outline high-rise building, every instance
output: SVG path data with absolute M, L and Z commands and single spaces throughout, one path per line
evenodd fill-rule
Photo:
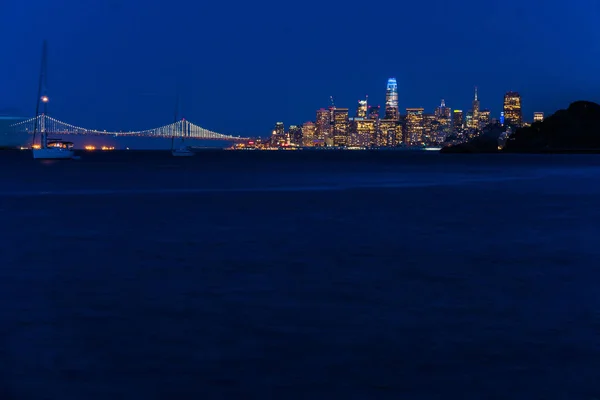
M 446 107 L 445 101 L 442 99 L 440 106 L 436 108 L 434 115 L 437 123 L 438 137 L 443 136 L 444 138 L 451 133 L 451 109 L 448 107 Z
M 394 120 L 399 120 L 398 97 L 398 90 L 396 78 L 389 78 L 387 83 L 386 96 L 386 100 L 385 119 Z
M 544 119 L 544 113 L 542 112 L 534 112 L 533 118 L 533 122 L 542 122 Z
M 376 106 L 372 106 L 368 107 L 368 119 L 377 120 L 379 119 L 380 110 L 380 106 L 378 105 Z
M 490 122 L 490 117 L 491 113 L 489 109 L 479 110 L 479 129 L 482 129 L 486 127 Z
M 311 147 L 315 145 L 316 133 L 316 124 L 310 121 L 305 123 L 304 123 L 302 127 L 302 142 L 303 146 Z
M 367 101 L 366 99 L 364 100 L 359 100 L 357 110 L 356 117 L 361 118 L 367 118 L 367 110 L 368 104 L 367 106 Z
M 437 107 L 434 114 L 436 118 L 440 119 L 447 118 L 449 119 L 451 116 L 451 110 L 450 108 L 446 106 L 444 98 L 443 100 L 442 98 L 440 106 Z
M 376 140 L 375 145 L 379 147 L 390 147 L 396 145 L 397 131 L 399 124 L 398 120 L 386 119 L 379 120 L 378 133 Z
M 283 122 L 277 122 L 274 129 L 273 129 L 270 141 L 272 146 L 280 146 L 286 144 L 287 140 L 286 139 L 284 124 Z
M 433 144 L 438 142 L 439 128 L 439 124 L 434 114 L 423 114 L 423 130 L 421 143 L 428 144 Z
M 353 126 L 352 130 L 355 136 L 353 136 L 352 145 L 364 147 L 369 147 L 375 145 L 376 138 L 377 132 L 377 125 L 376 120 L 368 119 L 363 119 L 355 118 L 353 122 Z
M 472 103 L 472 117 L 471 128 L 475 129 L 479 129 L 480 127 L 480 103 L 478 99 L 478 88 L 476 87 L 475 86 L 474 99 Z
M 315 134 L 319 145 L 323 145 L 325 143 L 325 139 L 329 137 L 329 134 L 331 123 L 330 111 L 326 109 L 322 108 L 316 111 L 316 125 L 315 123 L 316 130 Z
M 406 145 L 419 145 L 423 143 L 423 120 L 424 108 L 406 108 L 406 126 L 405 139 L 404 141 Z
M 473 113 L 472 111 L 468 111 L 465 116 L 465 125 L 468 130 L 474 130 L 475 128 L 475 127 L 473 119 Z
M 288 132 L 289 142 L 291 144 L 300 146 L 302 143 L 302 129 L 300 126 L 292 125 L 289 128 Z
M 333 114 L 332 123 L 332 137 L 334 146 L 344 146 L 348 145 L 349 125 L 349 121 L 348 108 L 340 108 L 334 107 L 331 109 Z
M 452 125 L 452 134 L 457 135 L 461 133 L 463 129 L 463 120 L 464 116 L 462 110 L 454 110 L 453 112 Z
M 504 110 L 505 124 L 516 127 L 522 126 L 522 103 L 520 93 L 510 91 L 505 94 L 504 101 Z
M 393 146 L 401 146 L 403 142 L 403 130 L 404 132 L 403 126 L 404 126 L 402 117 L 400 117 L 401 119 L 396 125 L 394 141 Z

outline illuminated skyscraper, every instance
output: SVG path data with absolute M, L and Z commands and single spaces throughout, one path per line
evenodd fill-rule
M 465 116 L 465 125 L 468 130 L 472 130 L 475 129 L 474 123 L 473 120 L 473 115 L 472 111 L 468 111 Z
M 351 145 L 366 147 L 373 146 L 375 142 L 377 133 L 376 126 L 376 121 L 369 119 L 360 119 L 356 118 L 353 122 L 353 130 L 356 136 L 354 138 Z
M 288 134 L 288 142 L 295 145 L 299 145 L 298 146 L 302 144 L 302 129 L 300 126 L 292 125 L 289 127 Z
M 533 122 L 542 122 L 544 119 L 544 113 L 542 112 L 534 112 L 533 118 Z
M 435 113 L 435 117 L 439 119 L 446 118 L 450 119 L 451 115 L 451 110 L 450 108 L 446 106 L 444 98 L 443 100 L 442 98 L 440 106 L 436 108 Z
M 446 107 L 445 101 L 442 99 L 440 106 L 436 108 L 434 115 L 437 123 L 436 129 L 438 134 L 437 137 L 443 136 L 444 138 L 451 133 L 451 109 L 448 107 Z
M 396 125 L 394 141 L 393 145 L 396 146 L 401 146 L 403 142 L 403 130 L 404 132 L 403 125 L 403 121 L 399 121 Z
M 462 110 L 454 110 L 453 112 L 452 125 L 452 133 L 456 135 L 461 133 L 463 129 L 463 118 L 464 118 Z
M 332 123 L 332 137 L 334 146 L 346 146 L 348 143 L 349 127 L 349 123 L 348 108 L 339 108 L 335 107 L 331 109 L 333 114 Z
M 510 91 L 505 94 L 504 101 L 504 110 L 505 124 L 513 126 L 518 127 L 522 126 L 522 110 L 521 97 L 519 93 Z
M 316 133 L 316 125 L 312 122 L 308 122 L 304 123 L 302 127 L 302 142 L 303 146 L 311 147 L 315 145 Z
M 361 118 L 367 118 L 367 101 L 366 99 L 364 100 L 359 100 L 358 102 L 358 106 L 357 110 L 356 117 Z
M 479 88 L 475 87 L 474 98 L 472 105 L 472 111 L 471 109 L 472 115 L 471 128 L 475 129 L 479 129 L 480 127 L 480 103 L 478 99 L 478 89 Z
M 397 132 L 399 124 L 397 120 L 387 119 L 379 119 L 378 133 L 375 145 L 379 147 L 388 147 L 396 145 Z
M 277 122 L 273 131 L 271 137 L 270 141 L 272 146 L 280 146 L 286 143 L 287 142 L 285 132 L 284 123 L 282 122 Z
M 316 138 L 318 141 L 319 145 L 323 145 L 326 139 L 329 135 L 330 128 L 331 122 L 330 115 L 330 111 L 322 108 L 316 111 Z
M 396 78 L 389 78 L 388 80 L 386 94 L 386 100 L 385 119 L 394 120 L 399 120 L 398 97 L 398 90 Z
M 490 122 L 490 117 L 491 113 L 489 109 L 479 110 L 479 129 L 482 129 L 487 126 Z
M 439 124 L 434 114 L 423 114 L 423 131 L 422 136 L 421 143 L 430 144 L 436 143 L 439 133 L 438 134 L 439 128 Z
M 423 143 L 423 118 L 424 108 L 407 108 L 406 111 L 407 112 L 406 119 L 406 126 L 405 139 L 404 141 L 406 145 L 418 145 Z

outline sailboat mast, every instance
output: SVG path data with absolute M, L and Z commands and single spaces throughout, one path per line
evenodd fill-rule
M 43 42 L 42 55 L 41 65 L 39 78 L 38 91 L 36 106 L 34 125 L 33 137 L 32 142 L 32 148 L 35 143 L 35 139 L 38 127 L 38 122 L 44 122 L 39 120 L 39 116 L 40 102 L 44 102 L 44 110 L 43 115 L 45 115 L 47 110 L 47 106 L 48 98 L 46 95 L 46 84 L 47 82 L 46 73 L 47 43 L 45 39 Z M 45 124 L 41 124 L 42 136 L 42 140 L 41 146 L 45 147 L 46 140 L 45 135 Z
M 179 93 L 177 93 L 175 106 L 174 113 L 174 119 L 173 132 L 171 146 L 171 150 L 175 149 L 174 148 L 174 143 L 175 133 L 177 129 L 178 125 L 177 126 L 178 119 L 179 99 Z

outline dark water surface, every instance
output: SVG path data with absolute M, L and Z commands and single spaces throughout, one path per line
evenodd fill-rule
M 190 159 L 174 159 L 166 153 L 84 153 L 82 161 L 34 162 L 27 153 L 0 152 L 0 295 L 0 399 L 442 399 L 600 399 L 600 156 L 441 155 L 429 153 L 207 152 Z

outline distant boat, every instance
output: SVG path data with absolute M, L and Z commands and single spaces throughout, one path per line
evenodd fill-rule
M 184 137 L 183 132 L 185 124 L 185 120 L 181 120 L 181 130 L 178 130 L 178 118 L 179 98 L 178 94 L 176 103 L 174 119 L 172 140 L 171 145 L 171 150 L 172 156 L 179 157 L 190 157 L 196 155 L 190 148 L 184 144 Z M 177 132 L 179 132 L 179 136 L 181 140 L 179 148 L 175 149 L 174 147 L 174 143 Z
M 33 155 L 34 159 L 75 159 L 73 148 L 74 146 L 72 142 L 66 142 L 59 139 L 48 139 L 42 132 L 42 144 L 40 148 L 33 148 Z
M 47 44 L 44 40 L 42 54 L 42 65 L 39 79 L 38 98 L 36 108 L 36 116 L 34 126 L 32 145 L 33 159 L 74 159 L 73 142 L 64 142 L 59 139 L 48 139 L 45 123 L 45 118 L 39 118 L 40 103 L 43 104 L 44 110 L 41 115 L 45 117 L 49 99 L 46 93 L 46 68 Z M 38 122 L 41 122 L 40 131 L 40 141 L 39 145 L 34 144 L 38 127 Z
M 172 155 L 178 157 L 188 157 L 193 156 L 196 154 L 194 152 L 190 150 L 188 146 L 183 146 L 175 150 L 174 148 L 172 151 Z

